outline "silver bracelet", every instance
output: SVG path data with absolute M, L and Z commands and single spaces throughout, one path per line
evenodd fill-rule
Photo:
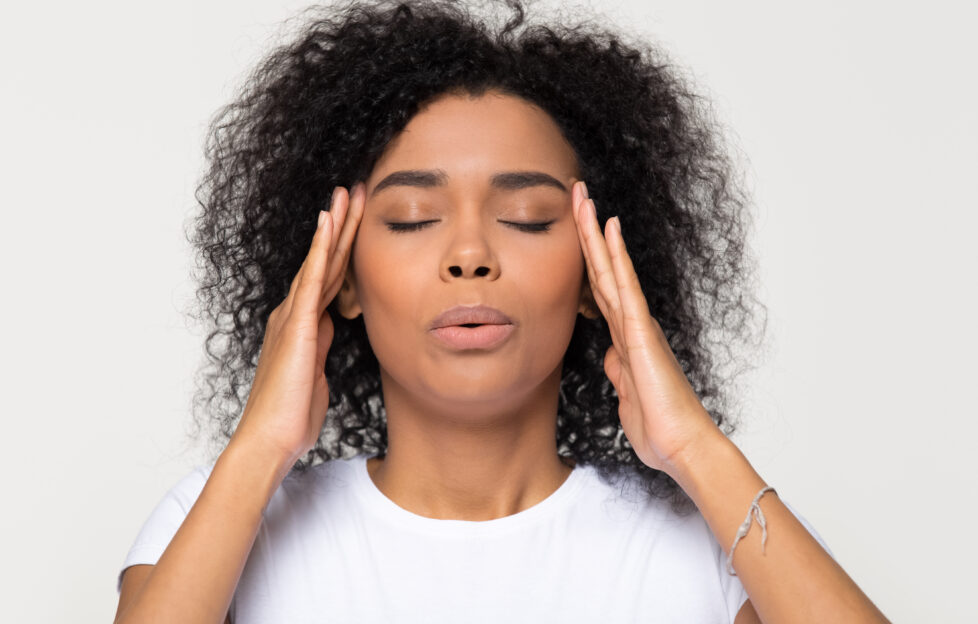
M 766 520 L 759 506 L 759 500 L 768 490 L 776 493 L 774 487 L 768 486 L 761 489 L 754 498 L 749 508 L 746 518 L 739 528 L 732 546 L 729 552 L 726 565 L 728 573 L 733 576 L 737 575 L 733 568 L 732 563 L 735 549 L 738 543 L 748 532 L 751 525 L 752 516 L 756 516 L 758 524 L 762 527 L 762 553 L 763 553 L 767 535 L 766 530 Z

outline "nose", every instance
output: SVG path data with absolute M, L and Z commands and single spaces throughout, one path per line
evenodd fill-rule
M 445 281 L 478 277 L 482 277 L 492 280 L 497 279 L 500 271 L 499 264 L 489 240 L 481 217 L 458 221 L 444 254 L 440 267 L 440 277 Z

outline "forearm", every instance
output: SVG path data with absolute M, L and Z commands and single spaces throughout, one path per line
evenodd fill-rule
M 755 520 L 747 534 L 737 545 L 732 563 L 759 617 L 766 623 L 807 622 L 887 622 L 885 617 L 772 491 L 760 497 L 759 505 L 767 522 L 767 539 L 762 553 L 762 529 Z M 676 461 L 669 471 L 696 504 L 726 554 L 729 550 L 756 494 L 767 485 L 736 446 L 718 431 L 715 436 L 709 436 Z
M 272 454 L 232 442 L 218 459 L 200 495 L 137 595 L 116 621 L 125 623 L 144 622 L 223 622 L 262 519 L 262 512 L 291 465 Z

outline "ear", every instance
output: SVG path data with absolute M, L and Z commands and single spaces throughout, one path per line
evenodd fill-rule
M 595 301 L 590 287 L 590 283 L 587 275 L 585 274 L 582 286 L 582 294 L 578 312 L 588 319 L 597 319 L 601 315 L 600 310 Z
M 351 263 L 348 263 L 346 272 L 343 283 L 340 290 L 336 295 L 337 303 L 337 309 L 342 316 L 347 319 L 351 319 L 355 318 L 362 313 L 362 309 L 360 305 L 357 293 L 356 282 Z

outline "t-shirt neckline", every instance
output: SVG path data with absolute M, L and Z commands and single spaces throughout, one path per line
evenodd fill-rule
M 584 474 L 588 467 L 577 462 L 571 472 L 561 485 L 547 497 L 528 508 L 505 517 L 482 521 L 428 518 L 402 508 L 384 494 L 371 479 L 367 470 L 367 460 L 372 458 L 361 454 L 353 459 L 356 485 L 355 489 L 368 508 L 388 521 L 398 526 L 440 537 L 471 537 L 505 533 L 532 525 L 559 514 L 572 502 L 584 483 Z

